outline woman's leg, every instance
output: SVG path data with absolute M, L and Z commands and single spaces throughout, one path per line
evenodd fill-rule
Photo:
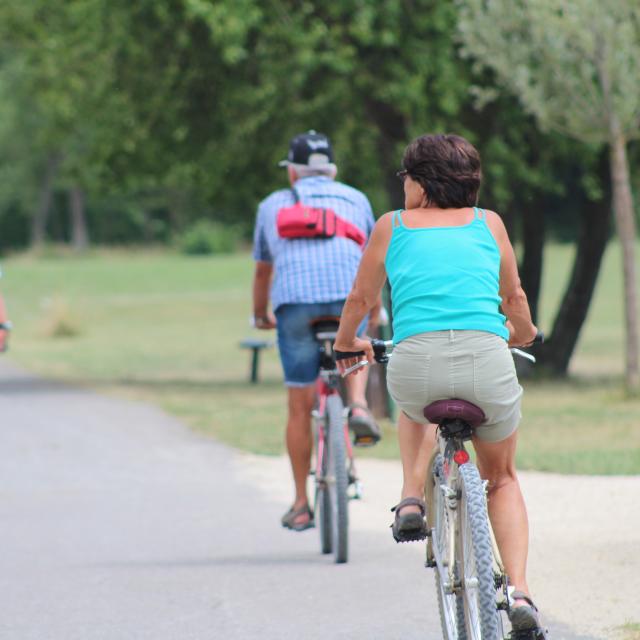
M 435 425 L 418 423 L 412 420 L 405 414 L 401 412 L 398 422 L 398 437 L 403 473 L 403 484 L 401 498 L 414 497 L 423 498 L 428 463 L 436 441 L 435 434 Z M 419 508 L 415 506 L 407 506 L 402 509 L 402 513 L 419 512 Z
M 528 550 L 528 519 L 525 505 L 517 477 L 515 466 L 515 456 L 517 436 L 517 431 L 504 440 L 496 443 L 485 442 L 475 437 L 473 441 L 477 456 L 477 463 L 481 476 L 489 481 L 488 488 L 488 510 L 492 526 L 504 565 L 511 584 L 515 589 L 529 594 L 526 578 L 526 569 Z M 527 604 L 523 601 L 517 601 L 516 605 Z

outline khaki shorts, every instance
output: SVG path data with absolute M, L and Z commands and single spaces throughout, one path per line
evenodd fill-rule
M 488 332 L 464 330 L 451 330 L 422 333 L 403 340 L 395 347 L 387 369 L 387 382 L 390 394 L 398 406 L 409 418 L 419 423 L 428 423 L 423 414 L 424 407 L 436 400 L 451 398 L 463 399 L 480 407 L 485 413 L 486 421 L 476 429 L 476 436 L 487 442 L 497 442 L 505 439 L 517 429 L 521 416 L 520 412 L 522 389 L 518 381 L 512 356 L 504 339 Z

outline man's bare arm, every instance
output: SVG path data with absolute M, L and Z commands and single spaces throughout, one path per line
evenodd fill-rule
M 273 329 L 276 325 L 276 321 L 274 315 L 268 310 L 269 302 L 269 296 L 273 267 L 272 263 L 263 261 L 257 261 L 254 275 L 253 290 L 253 309 L 255 326 L 259 329 Z

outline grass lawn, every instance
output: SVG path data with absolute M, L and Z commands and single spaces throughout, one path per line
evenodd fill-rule
M 252 261 L 248 254 L 206 258 L 190 258 L 165 253 L 101 251 L 80 258 L 16 256 L 3 261 L 2 289 L 15 325 L 9 357 L 30 370 L 66 381 L 157 403 L 197 428 L 235 446 L 256 452 L 273 454 L 283 452 L 284 392 L 276 349 L 263 353 L 260 385 L 248 385 L 249 354 L 238 347 L 239 340 L 252 335 L 266 336 L 249 328 Z M 623 352 L 623 317 L 620 254 L 615 244 L 608 250 L 588 322 L 582 334 L 567 382 L 525 382 L 524 417 L 521 429 L 519 461 L 520 467 L 575 473 L 640 473 L 640 400 L 627 400 L 622 392 Z M 552 245 L 546 252 L 541 328 L 549 328 L 571 265 L 572 248 Z M 385 424 L 386 439 L 377 447 L 361 454 L 396 458 L 397 450 L 392 424 Z

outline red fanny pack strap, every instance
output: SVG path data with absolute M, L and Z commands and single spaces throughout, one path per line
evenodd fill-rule
M 362 230 L 356 226 L 340 217 L 336 215 L 336 235 L 340 237 L 344 237 L 354 241 L 362 248 L 364 248 L 366 241 L 366 236 Z

